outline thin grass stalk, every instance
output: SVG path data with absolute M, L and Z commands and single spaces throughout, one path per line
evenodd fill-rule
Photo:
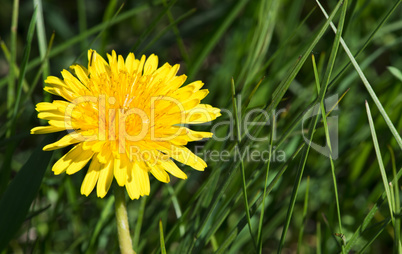
M 263 198 L 261 212 L 259 224 L 257 237 L 258 241 L 258 252 L 261 254 L 262 252 L 262 235 L 263 223 L 265 207 L 266 194 L 268 183 L 269 172 L 270 168 L 272 153 L 273 141 L 275 133 L 276 124 L 275 120 L 276 118 L 274 114 L 272 114 L 272 123 L 271 134 L 269 152 L 269 158 L 267 163 L 265 179 L 263 195 L 262 198 Z
M 389 128 L 400 148 L 402 151 L 402 139 L 399 134 L 382 105 L 373 89 L 372 88 L 369 82 L 362 71 L 359 65 L 353 56 L 344 40 L 340 37 L 340 42 L 353 65 L 356 70 L 358 73 L 362 81 L 370 95 L 380 112 Z M 328 15 L 325 10 L 320 3 L 316 0 L 316 1 L 323 13 L 326 18 L 328 19 Z M 330 23 L 331 27 L 335 34 L 337 33 L 337 30 L 332 21 Z
M 245 169 L 244 165 L 243 156 L 240 156 L 240 161 L 242 178 L 243 190 L 243 194 L 244 202 L 247 218 L 250 235 L 254 246 L 257 252 L 258 249 L 253 234 L 252 229 L 250 213 L 247 194 L 246 180 Z M 239 116 L 237 106 L 238 108 L 236 97 L 235 86 L 233 78 L 232 77 L 231 83 L 232 93 L 233 113 L 235 117 L 235 123 L 237 135 L 236 134 L 237 138 L 236 141 L 238 147 L 241 141 L 241 130 Z

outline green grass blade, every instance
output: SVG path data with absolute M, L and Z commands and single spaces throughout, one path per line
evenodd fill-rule
M 388 19 L 397 8 L 402 1 L 402 0 L 400 0 L 396 2 L 395 3 L 387 13 L 378 25 L 369 36 L 363 45 L 354 56 L 354 58 L 357 58 L 364 50 L 370 43 L 377 33 L 382 27 L 386 22 Z M 332 79 L 331 84 L 335 83 L 350 66 L 353 62 L 348 62 L 336 76 Z M 324 13 L 326 11 L 322 9 Z
M 166 250 L 164 238 L 163 229 L 162 221 L 160 218 L 159 223 L 159 228 L 160 236 L 161 252 L 162 254 L 166 254 Z
M 383 224 L 382 226 L 374 236 L 374 237 L 371 238 L 358 253 L 360 254 L 361 253 L 365 253 L 365 251 L 374 241 L 383 231 L 386 227 L 391 221 L 391 220 L 389 217 Z
M 321 254 L 322 253 L 321 250 L 321 238 L 322 240 L 321 231 L 321 224 L 318 220 L 316 227 L 316 233 L 317 237 L 316 242 L 316 252 L 317 254 Z
M 297 155 L 298 155 L 305 145 L 303 142 L 293 154 L 290 158 L 279 170 L 267 188 L 267 190 L 266 195 L 270 195 L 269 194 L 273 189 L 288 167 L 289 162 L 295 159 Z M 234 227 L 229 236 L 222 244 L 221 246 L 228 246 L 230 246 L 231 242 L 234 240 L 237 235 L 232 235 L 242 231 L 243 229 L 247 224 L 247 218 L 245 214 L 239 221 L 235 227 Z M 263 194 L 261 193 L 257 200 L 252 205 L 250 211 L 250 215 L 252 216 L 259 208 L 263 201 Z M 221 251 L 223 251 L 221 247 Z
M 211 52 L 225 32 L 249 0 L 239 0 L 236 4 L 226 17 L 222 23 L 211 37 L 211 38 L 197 57 L 193 62 L 193 64 L 189 67 L 188 76 L 188 80 L 193 80 L 195 75 L 201 67 L 203 62 L 210 52 Z
M 276 122 L 275 121 L 276 117 L 273 115 L 272 119 L 272 123 L 271 134 L 269 152 L 269 156 L 267 164 L 265 180 L 264 186 L 262 208 L 261 207 L 261 212 L 259 224 L 257 236 L 258 246 L 258 252 L 261 254 L 262 252 L 262 235 L 263 223 L 265 208 L 266 193 L 268 184 L 268 179 L 271 161 L 272 153 L 273 142 L 275 133 L 276 126 Z
M 77 10 L 78 20 L 79 30 L 80 34 L 85 34 L 87 29 L 87 25 L 86 8 L 86 1 L 78 0 L 77 1 Z M 83 51 L 87 50 L 87 40 L 86 38 L 81 41 L 80 46 L 81 51 Z
M 176 193 L 175 193 L 173 188 L 171 185 L 167 185 L 167 188 L 172 200 L 172 203 L 176 214 L 176 218 L 179 219 L 182 215 L 182 210 L 179 203 Z M 183 225 L 181 225 L 180 228 L 180 236 L 183 237 L 185 233 L 185 229 Z
M 402 253 L 402 248 L 401 229 L 401 220 L 400 216 L 396 216 L 397 214 L 401 215 L 400 199 L 399 192 L 399 186 L 398 179 L 395 184 L 390 183 L 394 188 L 394 194 L 395 196 L 393 200 L 394 200 L 394 204 L 395 224 L 394 228 L 395 232 L 394 243 L 395 241 L 395 248 L 397 253 Z M 393 174 L 394 179 L 397 179 L 395 156 L 393 151 L 390 145 L 388 145 L 388 148 L 390 152 Z
M 150 47 L 154 45 L 169 29 L 173 28 L 179 23 L 191 15 L 197 10 L 195 9 L 191 9 L 191 10 L 182 15 L 173 22 L 168 26 L 163 29 L 149 42 L 139 54 L 139 55 L 143 54 L 143 52 L 147 51 Z
M 392 206 L 393 204 L 389 187 L 389 183 L 387 177 L 383 161 L 376 134 L 374 125 L 369 106 L 367 100 L 366 103 L 366 108 L 369 124 L 372 137 L 375 150 L 376 151 L 377 159 L 379 166 L 385 190 L 388 203 L 388 205 L 390 212 L 391 221 L 393 222 L 393 208 Z
M 295 181 L 292 192 L 291 199 L 288 209 L 287 213 L 286 220 L 282 233 L 279 246 L 278 247 L 278 253 L 281 253 L 282 249 L 283 248 L 286 236 L 290 223 L 290 222 L 293 212 L 299 188 L 307 160 L 309 154 L 310 146 L 311 145 L 318 119 L 319 114 L 316 114 L 316 116 L 313 121 L 311 121 L 308 128 L 309 132 L 308 136 L 309 144 L 303 150 Z M 320 97 L 324 96 L 323 92 Z
M 307 217 L 308 204 L 309 192 L 310 182 L 310 178 L 308 175 L 307 179 L 305 196 L 303 210 L 303 220 L 300 229 L 299 233 L 297 249 L 297 253 L 302 253 L 301 251 L 303 240 L 303 235 Z
M 56 137 L 56 134 L 52 134 L 47 136 L 38 146 L 10 184 L 3 195 L 0 201 L 0 226 L 2 230 L 0 232 L 0 251 L 2 251 L 18 230 L 25 219 L 32 201 L 34 200 L 40 187 L 41 182 L 50 160 L 52 156 L 52 152 L 46 152 L 41 150 L 45 145 L 55 141 Z
M 35 9 L 35 10 L 31 19 L 31 20 L 28 31 L 26 44 L 23 55 L 23 60 L 21 66 L 20 76 L 18 80 L 17 92 L 17 96 L 15 102 L 13 110 L 12 119 L 11 131 L 12 135 L 15 133 L 17 114 L 19 107 L 22 91 L 22 86 L 23 82 L 26 72 L 26 68 L 28 64 L 32 41 L 35 28 L 36 17 L 38 12 L 37 13 L 38 9 Z
M 382 205 L 387 198 L 387 195 L 385 191 L 384 191 L 380 197 L 374 205 L 366 216 L 363 221 L 356 230 L 355 232 L 349 240 L 344 250 L 348 253 L 356 242 L 359 237 L 360 237 L 371 221 L 381 205 Z M 392 181 L 392 185 L 398 184 L 399 177 L 400 179 L 402 175 L 402 167 L 398 172 L 396 176 Z
M 390 72 L 397 78 L 401 81 L 402 81 L 402 72 L 398 69 L 394 67 L 390 66 L 388 67 L 387 67 Z
M 49 63 L 47 58 L 45 58 L 47 50 L 47 41 L 46 36 L 44 19 L 43 17 L 42 0 L 33 0 L 34 4 L 34 8 L 38 9 L 37 10 L 36 23 L 37 36 L 38 40 L 40 57 L 42 61 L 43 68 L 42 75 L 43 80 L 45 80 L 49 74 L 50 72 L 49 67 Z M 44 101 L 49 102 L 51 98 L 50 94 L 44 91 L 43 90 L 44 97 Z
M 104 22 L 109 22 L 116 17 L 115 12 L 116 14 L 116 9 L 118 1 L 116 0 L 112 0 L 110 1 L 109 1 L 106 8 L 104 12 L 103 19 Z M 107 43 L 109 35 L 108 31 L 106 30 L 104 30 L 103 32 L 102 30 L 100 52 L 105 52 L 105 50 Z M 85 52 L 86 50 L 84 49 L 83 51 Z
M 142 12 L 149 8 L 146 4 L 132 9 L 120 14 L 114 19 L 109 22 L 104 22 L 89 29 L 85 33 L 81 33 L 78 35 L 52 49 L 48 57 L 51 58 L 63 52 L 67 49 L 87 38 L 92 35 L 97 33 L 105 29 L 105 28 L 109 28 L 123 21 L 132 17 L 137 14 Z M 27 68 L 28 71 L 37 66 L 41 64 L 41 58 L 37 58 L 29 62 L 30 63 Z
M 373 100 L 380 112 L 388 126 L 390 130 L 398 144 L 402 151 L 402 140 L 401 138 L 389 117 L 378 98 L 376 94 L 372 88 L 369 82 L 362 71 L 359 65 L 350 51 L 345 41 L 341 38 L 340 40 L 341 44 L 342 45 L 352 64 L 358 73 L 362 81 Z M 319 4 L 320 8 L 325 16 L 328 20 L 328 16 L 324 8 Z M 337 30 L 331 20 L 331 28 L 333 29 L 334 33 L 337 33 Z
M 7 47 L 4 41 L 0 39 L 0 46 L 2 49 L 6 59 L 9 65 L 12 63 L 10 61 L 11 57 L 10 52 Z M 20 75 L 20 71 L 17 65 L 15 64 L 13 69 L 15 77 Z M 23 88 L 24 92 L 28 91 L 28 84 L 26 80 L 24 80 L 23 83 Z M 7 83 L 3 82 L 1 86 L 0 84 L 0 88 Z M 5 78 L 4 81 L 6 81 L 9 79 Z M 11 69 L 11 66 L 10 67 Z M 9 74 L 10 76 L 10 73 Z
M 11 30 L 10 61 L 10 65 L 8 79 L 7 105 L 7 110 L 11 110 L 14 102 L 15 96 L 15 75 L 13 66 L 16 66 L 17 44 L 17 36 L 18 20 L 19 4 L 19 0 L 14 0 L 13 5 L 12 17 Z M 8 137 L 10 136 L 10 132 L 7 136 Z
M 147 197 L 145 196 L 141 198 L 140 208 L 139 208 L 137 221 L 135 227 L 134 233 L 133 242 L 134 249 L 138 250 L 139 248 L 139 242 L 141 231 L 141 229 L 144 217 L 145 207 L 147 199 Z
M 31 20 L 27 37 L 27 40 L 23 55 L 23 60 L 21 66 L 20 76 L 18 80 L 17 94 L 17 98 L 15 99 L 11 122 L 8 133 L 12 136 L 15 134 L 17 121 L 17 114 L 19 107 L 22 91 L 22 86 L 26 71 L 26 67 L 29 60 L 31 45 L 34 32 L 36 19 L 37 10 L 36 8 L 31 19 Z M 3 162 L 0 174 L 0 195 L 4 191 L 6 187 L 9 180 L 12 168 L 11 165 L 13 155 L 16 147 L 16 143 L 14 143 L 7 147 L 5 160 Z
M 344 1 L 340 19 L 337 31 L 331 52 L 330 54 L 329 63 L 325 73 L 323 81 L 324 89 L 326 90 L 329 84 L 333 68 L 334 68 L 336 56 L 338 51 L 340 39 L 342 34 L 345 19 L 346 15 L 346 11 L 348 6 L 348 0 Z M 342 224 L 341 219 L 340 209 L 337 184 L 334 165 L 332 157 L 333 152 L 326 118 L 326 113 L 323 100 L 321 100 L 320 104 L 325 133 L 326 141 L 330 153 L 329 156 L 330 161 L 332 178 L 333 182 L 337 213 L 339 230 L 339 234 L 343 236 Z M 320 93 L 320 89 L 317 69 L 316 69 L 313 57 L 313 64 L 316 81 L 318 94 Z M 344 245 L 342 245 L 342 253 L 345 253 Z M 320 5 L 319 0 L 315 1 Z
M 141 35 L 134 45 L 132 47 L 130 51 L 131 52 L 136 52 L 142 43 L 149 35 L 155 28 L 156 26 L 159 22 L 166 14 L 170 9 L 177 1 L 178 0 L 172 0 L 169 4 L 169 5 L 165 7 L 163 11 L 156 17 L 148 27 Z
M 244 162 L 242 156 L 240 156 L 241 173 L 242 177 L 243 189 L 243 196 L 244 202 L 247 218 L 250 235 L 251 238 L 255 248 L 257 252 L 257 246 L 253 234 L 252 230 L 250 212 L 248 202 L 247 191 L 246 180 Z M 235 86 L 233 78 L 232 77 L 231 84 L 233 111 L 233 113 L 235 117 L 236 135 L 237 139 L 236 141 L 238 147 L 241 140 L 241 131 L 240 122 L 239 118 L 237 101 L 235 91 Z
M 113 217 L 114 217 L 114 208 L 113 210 L 114 202 L 114 196 L 110 196 L 107 200 L 103 207 L 102 212 L 97 220 L 97 222 L 94 229 L 90 239 L 88 247 L 85 253 L 96 253 L 96 250 L 95 245 L 99 238 L 99 236 L 106 223 Z
M 189 58 L 188 53 L 185 47 L 179 31 L 177 27 L 177 23 L 179 23 L 175 21 L 170 9 L 168 9 L 167 16 L 169 20 L 171 28 L 175 35 L 178 47 L 181 54 L 185 63 L 188 65 L 189 63 Z M 163 3 L 166 8 L 168 6 L 166 0 L 163 0 Z

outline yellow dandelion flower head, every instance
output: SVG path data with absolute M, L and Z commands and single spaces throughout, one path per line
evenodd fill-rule
M 220 115 L 220 110 L 206 104 L 201 104 L 201 100 L 208 94 L 208 89 L 202 89 L 203 83 L 199 80 L 182 87 L 186 79 L 185 75 L 177 75 L 179 65 L 172 66 L 167 63 L 158 68 L 158 57 L 154 55 L 137 59 L 131 52 L 126 59 L 112 51 L 112 55 L 107 55 L 108 62 L 93 50 L 88 50 L 88 68 L 77 64 L 70 66 L 71 72 L 65 70 L 61 72 L 63 79 L 51 76 L 45 80 L 45 91 L 66 99 L 37 103 L 38 118 L 48 120 L 48 126 L 35 127 L 31 130 L 31 134 L 42 134 L 63 131 L 69 132 L 56 142 L 45 146 L 42 150 L 49 151 L 72 145 L 75 146 L 54 164 L 52 171 L 57 175 L 63 173 L 74 174 L 90 163 L 89 167 L 81 187 L 81 194 L 88 196 L 96 186 L 98 197 L 103 197 L 107 194 L 114 177 L 120 186 L 125 186 L 131 200 L 150 193 L 149 173 L 162 182 L 170 182 L 168 172 L 177 178 L 186 179 L 186 174 L 178 168 L 173 160 L 186 164 L 197 170 L 203 170 L 208 165 L 184 146 L 189 142 L 211 137 L 213 133 L 193 131 L 183 125 L 202 123 L 214 120 Z

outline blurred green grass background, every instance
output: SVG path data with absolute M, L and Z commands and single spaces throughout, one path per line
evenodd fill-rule
M 240 127 L 225 113 L 211 125 L 193 127 L 202 130 L 213 129 L 217 137 L 230 136 L 226 141 L 211 140 L 188 145 L 193 152 L 203 144 L 205 151 L 231 151 L 230 161 L 207 159 L 208 167 L 204 172 L 198 172 L 182 165 L 189 178 L 183 182 L 172 177 L 172 182 L 166 185 L 151 179 L 151 196 L 128 202 L 128 212 L 134 247 L 137 253 L 161 253 L 159 221 L 162 221 L 166 253 L 350 253 L 401 253 L 400 218 L 400 182 L 395 181 L 389 187 L 385 184 L 401 176 L 402 88 L 402 8 L 399 1 L 374 0 L 337 2 L 332 0 L 321 3 L 328 13 L 333 13 L 333 24 L 342 31 L 342 38 L 358 63 L 354 67 L 316 1 L 267 0 L 131 1 L 72 1 L 36 0 L 31 1 L 3 1 L 0 10 L 0 32 L 2 52 L 0 56 L 0 171 L 0 250 L 4 247 L 3 253 L 117 253 L 118 247 L 112 193 L 100 200 L 93 192 L 88 198 L 78 193 L 86 168 L 71 176 L 54 176 L 48 167 L 65 152 L 41 152 L 43 136 L 30 136 L 29 131 L 32 127 L 45 124 L 36 118 L 35 103 L 53 98 L 42 90 L 44 78 L 49 75 L 61 76 L 59 72 L 74 63 L 87 64 L 87 49 L 92 48 L 104 56 L 114 50 L 124 56 L 133 51 L 136 56 L 158 54 L 161 63 L 181 64 L 180 72 L 189 76 L 187 82 L 202 80 L 210 92 L 205 102 L 216 107 L 239 112 L 239 122 L 243 123 L 248 112 L 255 108 L 279 112 L 275 122 L 276 138 L 272 138 L 272 126 L 249 126 L 251 132 L 260 137 L 267 137 L 265 141 L 256 142 L 244 136 L 245 129 Z M 319 113 L 302 125 L 302 118 L 310 108 L 333 94 L 342 99 L 328 117 L 337 117 L 338 157 L 333 160 L 308 147 L 302 136 L 313 137 L 313 142 L 324 146 L 329 126 Z M 234 159 L 234 150 L 267 151 L 271 145 L 273 155 L 285 154 L 284 160 L 256 161 Z M 237 103 L 234 108 L 232 98 L 232 77 Z M 250 120 L 261 119 L 262 112 L 250 115 Z M 367 112 L 365 104 L 366 99 L 372 113 Z M 243 184 L 247 190 L 245 203 Z M 317 62 L 313 68 L 312 54 Z M 377 137 L 373 139 L 374 126 Z M 368 124 L 371 116 L 373 125 Z

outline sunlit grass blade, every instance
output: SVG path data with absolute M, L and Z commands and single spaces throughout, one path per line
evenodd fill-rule
M 32 82 L 28 92 L 27 92 L 25 97 L 24 100 L 25 100 L 31 97 L 33 93 L 34 90 L 39 82 L 39 80 L 43 71 L 46 62 L 48 62 L 49 58 L 49 54 L 52 48 L 55 36 L 55 33 L 53 32 L 49 41 L 45 56 L 44 57 L 41 64 L 39 69 L 35 77 Z
M 45 58 L 47 50 L 47 41 L 46 36 L 45 25 L 43 15 L 42 0 L 34 0 L 34 6 L 37 10 L 36 21 L 36 28 L 39 47 L 40 59 L 41 57 L 42 63 L 42 77 L 44 81 L 49 75 L 50 70 L 49 69 L 49 65 L 48 58 Z M 51 97 L 49 93 L 43 91 L 44 97 L 44 101 L 45 101 L 49 102 Z
M 310 147 L 314 134 L 316 126 L 318 121 L 319 115 L 315 106 L 314 106 L 310 112 L 310 117 L 313 117 L 313 119 L 310 123 L 308 129 L 308 145 L 303 151 L 297 173 L 291 196 L 291 200 L 289 205 L 285 223 L 278 248 L 278 253 L 281 252 L 284 245 L 285 239 L 290 223 L 292 217 L 295 204 L 299 188 L 309 153 Z M 327 83 L 320 91 L 318 98 L 321 103 L 324 98 L 327 88 Z M 337 11 L 343 1 L 339 1 L 337 5 L 333 11 L 330 18 L 331 20 Z M 333 56 L 333 62 L 336 55 L 333 48 L 332 52 Z M 330 76 L 330 70 L 326 75 Z M 325 23 L 325 25 L 329 25 L 329 23 Z M 307 54 L 305 57 L 307 58 Z
M 349 58 L 360 77 L 362 81 L 370 95 L 380 112 L 383 117 L 400 148 L 402 151 L 402 140 L 401 138 L 389 117 L 378 98 L 376 94 L 372 88 L 369 82 L 362 71 L 354 57 L 350 51 L 345 41 L 344 41 L 341 37 L 340 42 Z M 318 1 L 317 2 L 325 17 L 328 19 L 328 16 L 324 8 L 320 5 Z M 337 30 L 331 20 L 331 27 L 336 34 Z M 401 2 L 400 0 L 398 3 Z
M 332 157 L 333 153 L 327 121 L 325 108 L 323 100 L 321 98 L 320 105 L 321 109 L 321 113 L 325 131 L 326 143 L 329 149 L 329 157 L 330 161 L 332 178 L 333 182 L 337 215 L 339 231 L 339 234 L 343 236 L 342 224 L 341 219 L 340 208 L 338 194 L 338 190 L 335 172 L 335 168 Z M 333 68 L 334 68 L 336 56 L 338 51 L 340 39 L 342 34 L 345 19 L 346 15 L 346 11 L 348 6 L 348 0 L 344 1 L 339 22 L 338 28 L 333 45 L 330 55 L 329 62 L 324 77 L 322 85 L 325 90 L 327 89 L 329 84 Z M 320 93 L 320 83 L 318 73 L 313 55 L 313 67 L 316 81 L 318 96 Z M 342 253 L 345 253 L 344 247 L 342 244 Z M 336 146 L 335 149 L 339 149 Z
M 388 205 L 390 213 L 391 220 L 394 225 L 393 208 L 392 209 L 393 204 L 392 199 L 389 187 L 389 184 L 382 157 L 378 142 L 377 136 L 376 134 L 374 125 L 369 106 L 367 100 L 365 104 L 368 118 L 371 134 L 372 137 L 375 150 L 383 182 L 385 191 L 387 197 Z
M 354 56 L 355 59 L 359 56 L 370 43 L 374 37 L 386 22 L 393 13 L 398 7 L 401 2 L 402 4 L 402 0 L 399 0 L 395 2 L 395 3 L 381 20 L 380 22 L 375 28 L 369 36 L 362 47 L 358 50 Z M 350 66 L 354 62 L 350 61 L 339 71 L 339 72 L 331 81 L 330 86 L 335 83 Z M 325 15 L 325 11 L 324 9 L 320 7 L 321 9 L 324 13 Z
M 402 74 L 401 70 L 398 69 L 392 66 L 388 66 L 390 67 L 387 67 L 390 72 L 397 78 L 401 81 L 402 81 Z

